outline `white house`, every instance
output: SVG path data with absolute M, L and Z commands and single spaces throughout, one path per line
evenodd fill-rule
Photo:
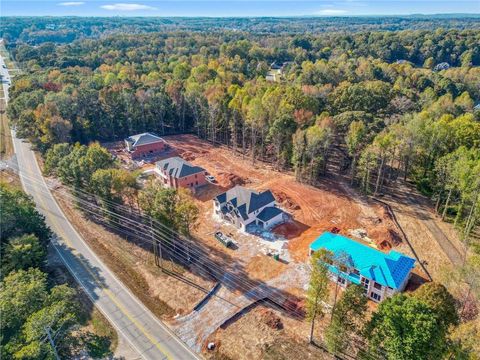
M 214 205 L 214 213 L 221 218 L 233 224 L 246 232 L 247 227 L 255 225 L 267 229 L 272 227 L 285 221 L 289 217 L 286 213 L 277 207 L 273 194 L 268 190 L 260 193 L 240 186 L 235 187 L 219 195 L 213 199 Z
M 341 235 L 325 232 L 310 244 L 310 254 L 321 249 L 325 249 L 333 254 L 332 261 L 328 261 L 328 266 L 330 278 L 333 282 L 337 282 L 340 286 L 345 287 L 353 283 L 363 287 L 366 296 L 376 302 L 380 302 L 384 299 L 404 290 L 407 284 L 415 264 L 415 260 L 398 252 L 393 250 L 388 253 L 384 253 L 378 250 L 348 238 Z
M 281 79 L 282 73 L 282 69 L 272 69 L 268 71 L 266 75 L 266 80 L 268 81 L 275 82 L 279 82 Z

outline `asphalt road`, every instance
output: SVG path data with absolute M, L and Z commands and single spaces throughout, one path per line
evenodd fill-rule
M 138 358 L 151 359 L 176 359 L 185 360 L 199 358 L 162 323 L 111 273 L 107 267 L 86 244 L 67 219 L 50 192 L 44 180 L 33 152 L 28 143 L 17 138 L 12 130 L 12 138 L 18 164 L 20 179 L 25 191 L 32 196 L 37 205 L 38 210 L 46 217 L 46 221 L 52 230 L 56 234 L 52 242 L 60 257 L 69 270 L 97 307 L 138 354 Z
M 5 104 L 9 103 L 8 102 L 8 94 L 9 84 L 11 80 L 10 77 L 8 70 L 6 67 L 4 60 L 2 56 L 0 56 L 0 66 L 1 84 L 3 88 L 4 92 L 4 96 Z

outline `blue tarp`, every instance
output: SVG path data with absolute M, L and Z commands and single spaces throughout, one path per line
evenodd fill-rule
M 350 265 L 359 271 L 361 275 L 378 283 L 384 286 L 388 286 L 397 290 L 408 276 L 415 263 L 415 260 L 396 251 L 392 251 L 385 253 L 341 235 L 325 232 L 310 244 L 310 249 L 314 251 L 321 249 L 325 249 L 332 252 L 336 257 L 342 253 L 348 255 Z M 358 284 L 360 279 L 350 279 L 351 276 L 359 276 L 352 273 L 348 275 L 348 280 Z M 331 271 L 338 274 L 339 270 L 333 266 L 329 266 Z

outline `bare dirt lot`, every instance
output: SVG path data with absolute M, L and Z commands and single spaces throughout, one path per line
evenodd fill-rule
M 307 262 L 309 244 L 324 232 L 334 230 L 383 249 L 390 249 L 401 241 L 394 223 L 382 205 L 359 195 L 346 184 L 330 179 L 325 179 L 316 187 L 297 182 L 292 173 L 276 171 L 268 165 L 258 162 L 253 166 L 251 160 L 224 147 L 217 147 L 192 135 L 165 136 L 170 150 L 148 163 L 140 165 L 143 170 L 150 168 L 155 160 L 172 156 L 179 156 L 192 163 L 206 169 L 218 181 L 196 190 L 194 197 L 200 210 L 200 219 L 193 235 L 210 248 L 217 250 L 215 256 L 223 257 L 229 264 L 233 262 L 247 274 L 250 280 L 257 280 L 276 286 L 280 290 L 300 299 L 304 297 L 308 279 L 308 271 L 298 270 Z M 262 315 L 255 310 L 230 322 L 229 326 L 211 335 L 222 344 L 222 348 L 231 350 L 218 352 L 212 356 L 221 355 L 221 358 L 265 358 L 271 354 L 273 358 L 287 354 L 278 342 L 278 338 L 292 345 L 288 348 L 302 348 L 307 357 L 314 356 L 304 342 L 308 329 L 308 323 L 285 316 L 283 330 L 265 328 Z M 259 236 L 244 233 L 213 216 L 213 197 L 236 185 L 241 185 L 257 190 L 272 190 L 279 206 L 292 215 L 292 220 L 275 228 L 270 234 Z M 236 243 L 235 249 L 228 249 L 214 239 L 214 231 L 221 231 L 232 238 Z M 273 249 L 280 252 L 282 261 L 276 261 L 265 254 Z M 229 344 L 238 338 L 238 333 L 242 339 L 241 346 Z M 121 154 L 121 143 L 108 148 L 116 149 L 116 154 Z M 129 162 L 122 154 L 121 159 L 126 166 Z M 252 336 L 256 331 L 260 332 L 259 336 Z M 247 347 L 252 352 L 242 352 Z M 155 278 L 150 278 L 148 282 L 155 282 Z M 239 295 L 231 294 L 233 300 Z
M 198 189 L 194 195 L 200 211 L 200 219 L 194 233 L 196 238 L 217 251 L 215 256 L 220 256 L 242 268 L 251 279 L 283 285 L 278 288 L 299 298 L 303 298 L 309 275 L 296 276 L 295 281 L 290 281 L 295 267 L 307 263 L 309 244 L 325 231 L 335 231 L 383 250 L 394 248 L 412 257 L 412 248 L 404 242 L 400 231 L 390 213 L 384 205 L 360 194 L 343 181 L 330 178 L 321 179 L 316 187 L 297 182 L 292 172 L 278 172 L 267 164 L 259 162 L 252 164 L 251 159 L 222 146 L 215 146 L 192 135 L 165 136 L 169 148 L 168 152 L 146 164 L 141 164 L 142 169 L 151 168 L 155 160 L 172 156 L 178 156 L 206 169 L 218 182 Z M 291 348 L 297 348 L 296 344 L 302 344 L 303 350 L 307 349 L 303 337 L 307 333 L 305 321 L 296 322 L 288 317 L 282 318 L 283 329 L 270 328 L 265 322 L 263 310 L 255 309 L 229 323 L 227 327 L 218 330 L 210 336 L 222 349 L 208 355 L 214 358 L 267 358 L 271 355 L 279 357 L 286 355 L 285 349 L 277 353 L 275 349 L 282 349 L 281 342 L 291 344 Z M 279 206 L 292 215 L 292 220 L 273 229 L 270 237 L 246 234 L 213 216 L 213 197 L 236 185 L 241 185 L 257 190 L 272 190 Z M 426 265 L 430 272 L 438 273 L 448 265 L 448 258 L 439 246 L 438 241 L 418 212 L 415 203 L 395 206 L 386 195 L 385 200 L 392 206 L 400 224 L 404 230 L 420 260 L 427 260 Z M 236 241 L 236 249 L 227 249 L 213 238 L 214 231 L 221 231 Z M 425 281 L 426 275 L 418 265 L 407 290 L 412 290 Z M 280 252 L 282 261 L 276 261 L 265 254 L 273 248 Z M 450 227 L 443 223 L 437 225 L 447 237 L 451 235 Z M 240 339 L 241 346 L 232 344 Z M 281 318 L 282 314 L 278 312 L 276 316 Z M 148 282 L 156 282 L 153 277 Z M 244 348 L 252 349 L 245 353 Z M 258 336 L 251 336 L 258 331 Z M 306 357 L 314 356 L 309 353 Z
M 362 199 L 345 189 L 345 186 L 333 180 L 324 179 L 318 187 L 298 183 L 291 173 L 274 171 L 270 166 L 258 162 L 253 166 L 251 160 L 223 147 L 216 147 L 192 135 L 165 136 L 167 142 L 179 156 L 188 155 L 189 161 L 204 168 L 218 180 L 218 186 L 210 186 L 198 192 L 197 197 L 200 201 L 202 218 L 197 233 L 207 241 L 214 242 L 211 235 L 218 223 L 212 222 L 212 197 L 237 184 L 258 190 L 271 190 L 280 206 L 293 215 L 293 221 L 273 229 L 275 233 L 288 239 L 288 249 L 294 261 L 305 261 L 308 255 L 308 245 L 323 232 L 336 228 L 344 235 L 352 236 L 351 231 L 355 229 L 364 229 L 371 240 L 380 247 L 389 248 L 397 242 L 396 229 L 381 206 L 366 199 Z
M 285 316 L 279 311 L 265 304 L 259 304 L 232 321 L 219 328 L 209 339 L 210 342 L 215 342 L 215 351 L 204 350 L 206 359 L 234 359 L 238 360 L 257 359 L 334 359 L 331 355 L 316 347 L 307 345 L 306 340 L 309 333 L 309 324 L 304 321 L 300 321 Z M 321 341 L 324 326 L 328 322 L 326 317 L 318 319 L 314 338 Z

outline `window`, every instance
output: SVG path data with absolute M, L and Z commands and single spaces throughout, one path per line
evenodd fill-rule
M 361 274 L 360 273 L 357 269 L 353 269 L 353 273 L 357 275 Z
M 376 282 L 374 282 L 374 288 L 380 290 L 382 289 L 382 285 Z
M 372 296 L 370 297 L 376 301 L 381 301 L 381 296 L 379 294 L 372 292 L 371 292 L 370 296 Z
M 337 281 L 338 283 L 343 285 L 343 284 L 347 283 L 346 282 L 345 278 L 338 276 Z

